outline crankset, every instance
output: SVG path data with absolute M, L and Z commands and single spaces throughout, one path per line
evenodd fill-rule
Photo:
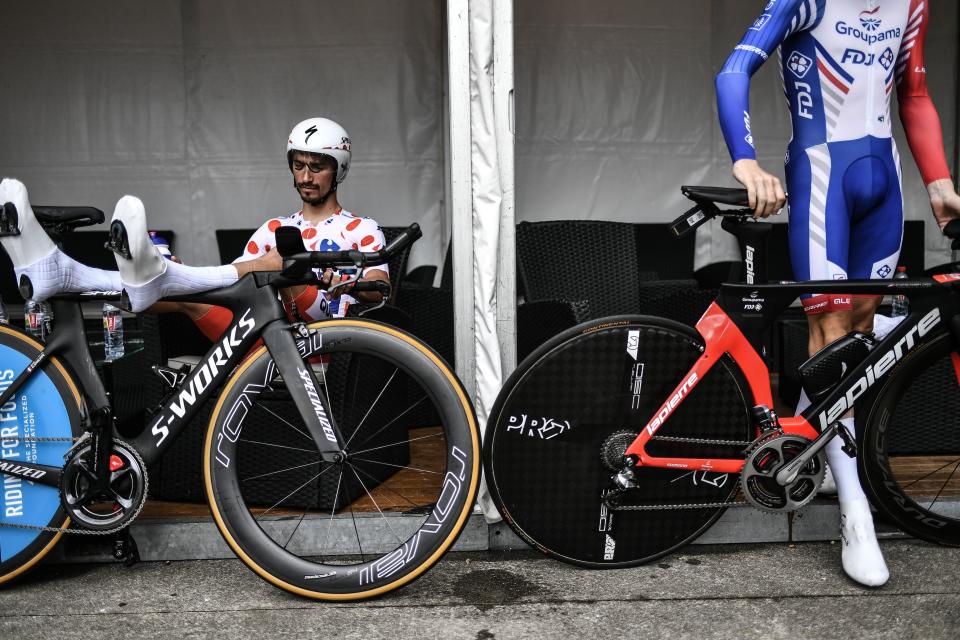
M 102 491 L 95 490 L 96 478 L 90 465 L 92 445 L 88 442 L 69 451 L 62 473 L 60 491 L 62 505 L 72 520 L 85 529 L 97 532 L 112 532 L 121 529 L 136 517 L 146 501 L 148 482 L 146 467 L 139 453 L 130 444 L 114 439 L 109 463 L 110 477 L 107 486 Z
M 782 485 L 778 481 L 777 475 L 808 448 L 813 441 L 801 436 L 784 434 L 778 430 L 761 436 L 748 452 L 741 476 L 743 494 L 748 503 L 762 511 L 778 513 L 794 511 L 808 504 L 815 496 L 825 474 L 825 455 L 821 450 L 794 474 L 790 481 Z

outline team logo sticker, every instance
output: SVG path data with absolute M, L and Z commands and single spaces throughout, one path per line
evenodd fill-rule
M 859 20 L 861 24 L 867 32 L 874 32 L 878 30 L 882 22 L 882 20 L 876 16 L 881 8 L 879 6 L 872 10 L 862 12 L 859 17 Z
M 812 60 L 799 52 L 794 51 L 788 60 L 787 65 L 790 70 L 796 77 L 801 79 L 805 77 L 812 65 Z

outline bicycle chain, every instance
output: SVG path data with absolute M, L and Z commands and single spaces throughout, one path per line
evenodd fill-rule
M 695 438 L 688 438 L 673 436 L 652 436 L 650 440 L 657 441 L 663 441 L 696 444 L 714 445 L 723 446 L 742 446 L 744 447 L 752 445 L 754 441 L 715 440 L 711 439 Z
M 730 502 L 698 503 L 668 505 L 630 505 L 611 507 L 611 511 L 649 511 L 664 510 L 687 509 L 714 508 L 739 507 L 746 507 L 751 505 L 745 501 Z

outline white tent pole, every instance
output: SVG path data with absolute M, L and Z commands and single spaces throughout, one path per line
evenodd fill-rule
M 495 118 L 495 133 L 497 142 L 501 189 L 501 219 L 499 249 L 499 274 L 497 286 L 497 322 L 502 366 L 504 378 L 516 367 L 516 287 L 515 246 L 514 99 L 514 13 L 513 0 L 493 0 L 494 71 L 493 79 Z
M 452 225 L 452 240 L 455 347 L 455 370 L 472 398 L 476 391 L 474 330 L 475 326 L 474 313 L 472 195 L 471 172 L 470 56 L 469 45 L 469 0 L 447 0 L 447 79 L 449 111 L 447 123 L 450 143 L 449 152 L 450 177 L 449 208 Z

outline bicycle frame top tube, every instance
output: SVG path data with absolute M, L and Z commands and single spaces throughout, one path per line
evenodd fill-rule
M 706 343 L 703 353 L 645 425 L 624 454 L 638 460 L 638 466 L 712 471 L 722 473 L 740 473 L 744 459 L 656 458 L 646 453 L 645 446 L 724 354 L 729 354 L 745 376 L 755 405 L 773 406 L 768 367 L 759 353 L 758 343 L 746 334 L 759 334 L 798 294 L 810 292 L 903 292 L 911 299 L 913 311 L 903 322 L 877 345 L 866 359 L 846 373 L 841 384 L 815 402 L 800 415 L 780 419 L 780 426 L 786 433 L 812 439 L 854 406 L 855 402 L 880 380 L 908 353 L 919 345 L 948 330 L 952 332 L 956 341 L 960 344 L 960 297 L 952 293 L 960 282 L 960 277 L 936 280 L 904 280 L 880 283 L 869 281 L 813 282 L 751 287 L 747 285 L 725 285 L 718 301 L 712 303 L 696 326 Z M 723 304 L 735 311 L 728 313 Z

